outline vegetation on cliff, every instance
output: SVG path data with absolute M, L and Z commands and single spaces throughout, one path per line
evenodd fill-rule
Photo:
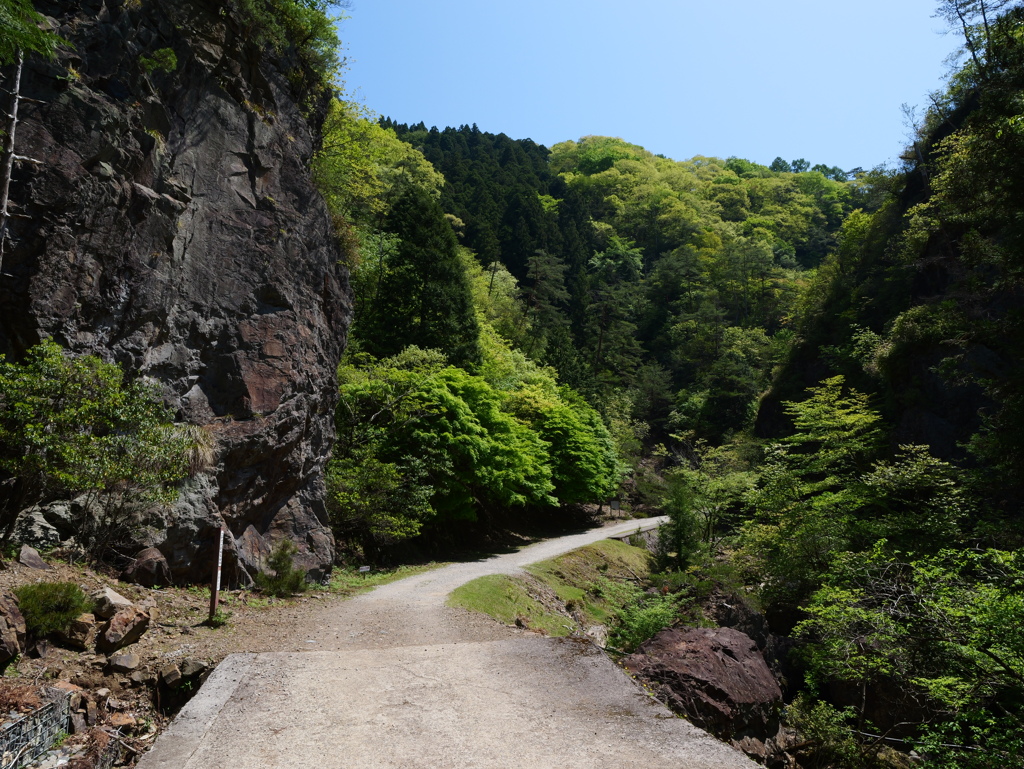
M 20 514 L 28 507 L 72 496 L 85 495 L 84 513 L 76 523 L 79 543 L 94 557 L 110 556 L 110 549 L 131 541 L 140 525 L 139 518 L 148 505 L 173 501 L 179 481 L 202 466 L 207 437 L 200 431 L 175 424 L 153 388 L 140 380 L 125 381 L 122 369 L 92 356 L 71 358 L 52 340 L 31 348 L 23 364 L 9 363 L 0 355 L 0 471 L 3 475 L 3 494 L 0 498 L 0 531 L 5 544 L 13 533 Z

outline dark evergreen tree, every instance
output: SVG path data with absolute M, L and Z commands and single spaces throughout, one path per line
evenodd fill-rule
M 473 367 L 479 360 L 478 329 L 467 280 L 457 255 L 457 240 L 439 204 L 425 190 L 410 186 L 394 205 L 385 222 L 385 229 L 399 238 L 400 243 L 381 270 L 376 300 L 357 321 L 356 333 L 367 351 L 380 357 L 395 355 L 408 345 L 437 349 L 444 353 L 452 364 L 464 367 Z

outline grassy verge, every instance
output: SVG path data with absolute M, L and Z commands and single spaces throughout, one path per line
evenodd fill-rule
M 553 610 L 537 599 L 520 579 L 503 575 L 489 575 L 477 579 L 456 589 L 448 599 L 449 605 L 487 614 L 507 625 L 520 624 L 553 636 L 569 635 L 573 625 L 566 616 Z
M 356 570 L 348 569 L 334 569 L 325 591 L 346 597 L 365 592 L 375 587 L 427 572 L 449 564 L 432 562 L 427 564 L 405 565 L 392 569 L 384 569 L 362 574 Z
M 606 540 L 527 567 L 528 577 L 488 576 L 472 581 L 456 589 L 449 598 L 449 605 L 487 614 L 506 625 L 519 624 L 552 636 L 563 636 L 581 630 L 579 619 L 587 626 L 612 624 L 621 609 L 639 589 L 637 585 L 648 577 L 650 570 L 648 551 L 613 540 Z

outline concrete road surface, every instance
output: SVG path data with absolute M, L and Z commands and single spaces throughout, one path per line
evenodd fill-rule
M 331 608 L 319 633 L 303 640 L 310 651 L 231 655 L 220 665 L 139 764 L 139 769 L 413 769 L 514 768 L 621 769 L 753 769 L 757 764 L 673 714 L 649 696 L 599 650 L 583 640 L 541 638 L 443 604 L 453 588 L 484 574 L 515 573 L 525 564 L 549 558 L 603 538 L 637 530 L 636 521 L 538 543 L 517 552 L 475 562 L 457 564 L 397 582 Z

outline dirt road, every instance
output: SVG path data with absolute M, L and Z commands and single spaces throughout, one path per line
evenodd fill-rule
M 298 627 L 306 637 L 289 638 L 281 647 L 303 651 L 231 655 L 222 663 L 139 764 L 140 769 L 343 769 L 566 767 L 572 769 L 750 769 L 758 765 L 669 712 L 648 696 L 601 652 L 583 641 L 541 637 L 503 626 L 489 619 L 443 605 L 452 589 L 484 574 L 514 573 L 526 565 L 638 527 L 636 521 L 538 543 L 517 552 L 470 563 L 460 563 L 391 584 L 354 599 L 323 608 L 315 633 L 307 622 Z

